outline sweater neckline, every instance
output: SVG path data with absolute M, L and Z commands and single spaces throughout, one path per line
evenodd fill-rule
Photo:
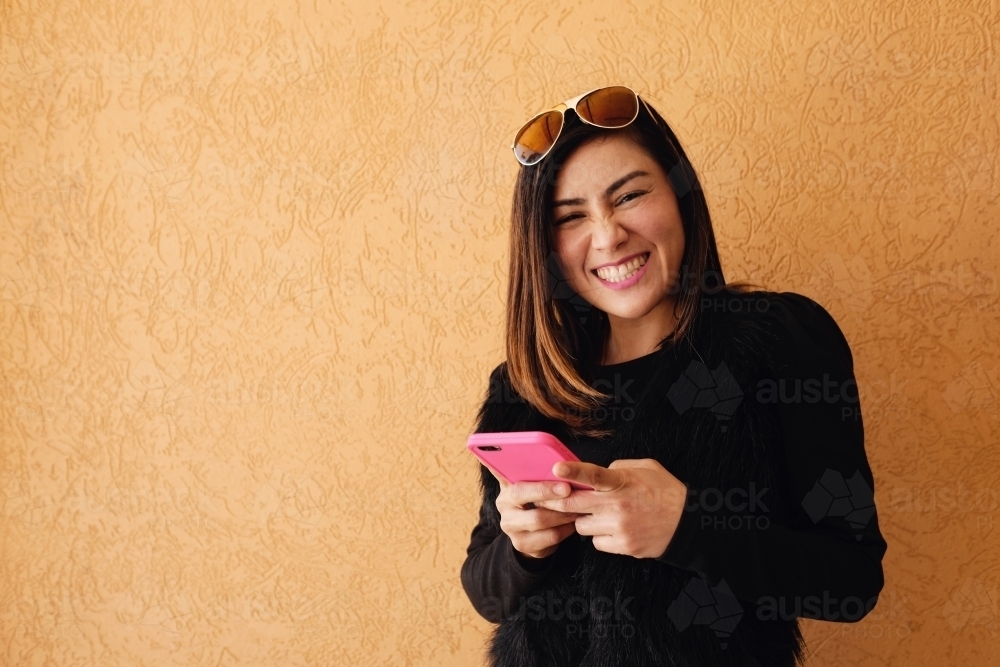
M 645 355 L 629 360 L 613 364 L 597 365 L 597 372 L 603 372 L 620 370 L 630 368 L 634 366 L 643 366 L 652 361 L 657 354 L 663 350 L 659 349 Z

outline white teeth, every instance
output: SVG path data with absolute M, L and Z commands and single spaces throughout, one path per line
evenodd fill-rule
M 599 277 L 606 281 L 614 283 L 620 282 L 629 278 L 640 268 L 644 265 L 648 255 L 645 254 L 617 267 L 607 267 L 595 270 Z

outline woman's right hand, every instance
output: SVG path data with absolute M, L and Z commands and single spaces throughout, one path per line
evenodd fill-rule
M 575 532 L 575 519 L 582 515 L 534 507 L 533 503 L 541 500 L 563 498 L 570 494 L 571 488 L 567 482 L 526 482 L 508 483 L 490 467 L 486 466 L 500 483 L 501 491 L 496 500 L 496 506 L 501 516 L 500 529 L 510 537 L 514 549 L 527 557 L 541 559 L 555 553 L 559 543 Z

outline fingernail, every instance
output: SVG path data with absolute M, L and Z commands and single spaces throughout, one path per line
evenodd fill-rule
M 564 495 L 567 491 L 567 485 L 563 484 L 557 484 L 555 487 L 555 493 L 558 495 Z

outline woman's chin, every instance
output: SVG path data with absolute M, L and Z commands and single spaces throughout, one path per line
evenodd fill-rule
M 623 297 L 616 300 L 601 300 L 595 306 L 612 317 L 621 320 L 638 320 L 645 317 L 658 310 L 665 309 L 669 312 L 673 311 L 675 299 L 669 295 L 665 295 L 660 299 L 652 298 L 648 295 L 637 295 L 633 298 Z

